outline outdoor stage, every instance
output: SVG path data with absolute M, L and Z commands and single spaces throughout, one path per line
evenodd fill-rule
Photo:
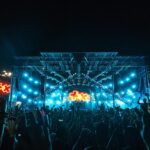
M 22 105 L 24 108 L 29 109 L 33 107 L 39 107 L 46 106 L 53 107 L 53 106 L 57 107 L 62 106 L 66 108 L 76 101 L 80 101 L 85 103 L 85 107 L 93 109 L 103 103 L 107 106 L 111 107 L 120 105 L 123 108 L 131 108 L 137 106 L 137 100 L 142 93 L 149 92 L 148 71 L 144 61 L 144 56 L 121 56 L 116 52 L 98 52 L 94 53 L 90 52 L 84 53 L 62 53 L 42 52 L 41 56 L 31 57 L 15 57 L 15 65 L 13 71 L 13 75 L 11 81 L 11 91 L 9 99 L 9 107 L 17 105 Z M 76 94 L 73 94 L 74 90 L 76 91 Z M 70 96 L 72 93 L 72 97 Z

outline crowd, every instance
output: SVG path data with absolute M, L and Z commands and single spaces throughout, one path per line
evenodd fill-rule
M 113 108 L 107 107 L 103 104 L 96 110 L 81 110 L 79 106 L 77 107 L 74 105 L 67 109 L 63 109 L 62 107 L 56 108 L 54 107 L 50 109 L 47 107 L 40 108 L 35 108 L 32 110 L 24 110 L 21 108 L 15 107 L 9 114 L 5 120 L 5 127 L 1 149 L 6 150 L 66 150 L 150 150 L 150 115 L 149 111 L 148 100 L 144 99 L 143 102 L 145 103 L 139 103 L 139 108 L 126 109 L 122 109 L 118 107 Z

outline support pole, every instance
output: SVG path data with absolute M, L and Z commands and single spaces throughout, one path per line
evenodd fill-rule
M 112 77 L 113 85 L 113 89 L 111 90 L 113 90 L 112 94 L 113 100 L 113 109 L 115 106 L 115 82 L 114 77 L 114 73 L 113 71 Z

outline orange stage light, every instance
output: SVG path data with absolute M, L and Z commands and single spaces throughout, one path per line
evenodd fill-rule
M 90 99 L 90 95 L 88 93 L 82 92 L 75 90 L 70 93 L 69 94 L 68 100 L 69 99 L 71 101 L 89 101 Z
M 10 84 L 8 84 L 0 82 L 0 93 L 2 94 L 6 94 L 10 93 Z

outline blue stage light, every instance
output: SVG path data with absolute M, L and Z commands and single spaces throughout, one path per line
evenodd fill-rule
M 92 96 L 94 96 L 94 93 L 91 93 Z
M 89 100 L 85 102 L 87 103 L 88 105 L 90 101 Z
M 29 81 L 33 81 L 33 77 L 32 79 L 30 76 Z
M 53 100 L 49 100 L 49 103 L 52 104 L 53 104 Z
M 42 104 L 42 101 L 38 101 L 38 104 Z
M 28 89 L 28 92 L 31 93 L 32 91 L 32 89 Z
M 24 78 L 25 77 L 28 77 L 28 73 L 24 72 L 26 73 L 23 73 Z
M 25 95 L 23 93 L 21 97 L 24 99 L 26 99 L 28 97 Z
M 38 92 L 36 91 L 34 91 L 34 95 L 38 95 Z
M 133 99 L 136 99 L 136 96 L 133 96 Z
M 128 77 L 124 80 L 129 81 L 130 81 L 130 78 Z
M 98 101 L 98 104 L 101 104 L 101 101 Z
M 109 87 L 112 87 L 113 86 L 111 82 L 109 85 Z
M 38 84 L 39 83 L 36 79 L 34 82 L 34 84 Z
M 52 97 L 55 97 L 56 95 L 56 93 L 52 93 Z
M 134 85 L 133 83 L 132 88 L 135 89 L 136 87 L 135 83 Z
M 133 94 L 132 90 L 128 89 L 127 90 L 127 94 L 129 95 L 133 95 Z
M 49 87 L 49 84 L 47 83 L 44 85 L 47 87 Z
M 59 88 L 62 89 L 62 86 L 60 84 Z
M 14 93 L 12 97 L 15 98 L 16 96 Z
M 60 101 L 56 101 L 56 104 L 60 105 L 62 103 Z
M 60 93 L 58 91 L 57 96 L 60 96 Z
M 129 102 L 131 102 L 131 100 L 126 100 Z
M 25 85 L 24 83 L 23 88 L 26 89 L 27 87 L 26 83 Z
M 135 77 L 135 73 L 131 73 L 130 75 L 131 77 Z
M 121 80 L 119 82 L 121 85 L 125 83 L 123 82 L 125 81 Z
M 106 93 L 103 92 L 102 95 L 105 96 L 106 96 Z
M 119 95 L 118 91 L 117 93 L 116 91 L 115 95 Z
M 104 85 L 106 86 L 103 86 L 104 89 L 108 89 L 108 86 Z
M 28 102 L 31 103 L 33 101 L 30 99 L 28 99 Z
M 66 92 L 62 95 L 67 96 L 67 93 Z
M 63 105 L 66 101 L 67 100 L 63 100 L 62 104 L 63 102 Z
M 120 100 L 115 100 L 118 105 L 124 105 L 125 103 Z
M 126 93 L 123 91 L 120 93 L 123 95 Z
M 47 106 L 49 104 L 48 100 L 46 100 L 45 103 Z
M 54 86 L 50 86 L 51 89 L 54 89 Z

